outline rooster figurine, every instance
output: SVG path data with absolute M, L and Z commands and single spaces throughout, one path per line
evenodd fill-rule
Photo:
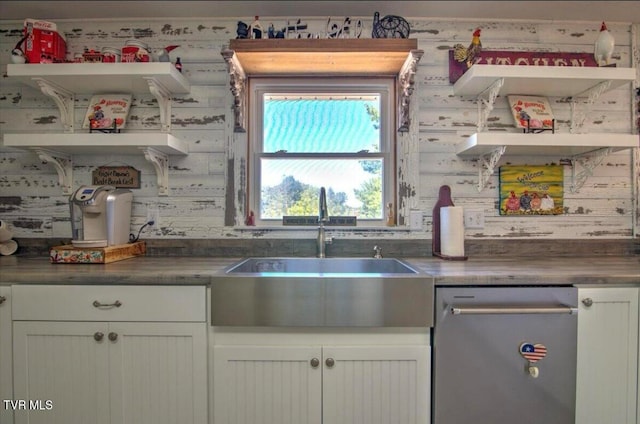
M 610 63 L 612 55 L 614 50 L 615 42 L 614 38 L 608 30 L 604 21 L 602 23 L 599 35 L 595 43 L 594 57 L 599 66 L 608 66 Z
M 465 48 L 462 44 L 457 44 L 453 46 L 454 52 L 454 58 L 459 62 L 466 63 L 468 68 L 472 66 L 478 58 L 480 53 L 482 49 L 482 45 L 480 39 L 481 28 L 479 28 L 474 31 L 472 41 L 469 47 Z

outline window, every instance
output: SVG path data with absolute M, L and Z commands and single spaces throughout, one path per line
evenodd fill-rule
M 393 203 L 394 184 L 393 129 L 393 79 L 270 79 L 255 78 L 250 81 L 251 104 L 250 167 L 249 208 L 254 211 L 257 224 L 279 224 L 284 216 L 318 216 L 319 187 L 326 187 L 329 216 L 356 216 L 359 223 L 366 221 L 367 225 L 383 225 L 387 203 Z

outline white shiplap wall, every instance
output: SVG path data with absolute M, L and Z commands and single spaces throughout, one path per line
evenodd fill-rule
M 478 163 L 455 156 L 454 145 L 475 131 L 477 109 L 473 100 L 454 96 L 448 80 L 448 50 L 456 43 L 469 44 L 474 28 L 482 27 L 482 42 L 486 49 L 524 51 L 592 52 L 600 22 L 432 20 L 418 17 L 410 18 L 412 39 L 416 37 L 425 53 L 420 62 L 412 105 L 413 122 L 410 134 L 401 135 L 403 172 L 415 190 L 415 197 L 404 199 L 404 212 L 411 208 L 424 211 L 424 231 L 374 234 L 382 237 L 431 238 L 431 213 L 441 184 L 450 185 L 455 205 L 485 210 L 485 229 L 467 231 L 467 238 L 540 238 L 549 239 L 637 237 L 638 153 L 628 150 L 611 155 L 599 165 L 579 193 L 569 193 L 570 169 L 566 168 L 565 215 L 548 217 L 500 217 L 497 210 L 497 174 L 482 192 L 476 191 Z M 182 58 L 184 73 L 193 86 L 189 94 L 175 97 L 172 112 L 172 133 L 189 143 L 189 156 L 170 158 L 170 197 L 158 197 L 154 169 L 142 156 L 123 156 L 110 151 L 101 156 L 74 156 L 74 187 L 90 183 L 92 168 L 107 164 L 128 164 L 142 171 L 142 188 L 134 191 L 133 231 L 145 221 L 147 204 L 160 208 L 160 230 L 148 238 L 280 237 L 310 236 L 307 232 L 276 231 L 258 232 L 239 232 L 225 226 L 226 181 L 228 158 L 234 158 L 236 183 L 241 180 L 241 153 L 246 137 L 232 132 L 233 118 L 226 66 L 219 52 L 235 34 L 237 19 L 204 18 L 200 19 L 57 21 L 58 27 L 66 35 L 70 56 L 87 48 L 121 47 L 126 39 L 138 37 L 156 49 L 173 43 L 182 46 L 171 54 Z M 0 146 L 0 219 L 12 224 L 15 237 L 69 237 L 67 197 L 62 195 L 54 168 L 41 162 L 34 154 Z M 0 90 L 0 136 L 8 132 L 63 132 L 57 107 L 39 91 L 3 78 Z M 635 133 L 631 87 L 627 86 L 601 95 L 586 119 L 585 130 L 602 133 Z M 127 128 L 136 131 L 159 129 L 159 112 L 152 94 L 135 95 Z M 620 67 L 634 67 L 632 47 L 640 42 L 629 23 L 607 23 L 616 40 L 615 60 Z M 20 38 L 21 22 L 0 21 L 0 68 L 5 75 L 10 51 Z M 490 131 L 510 131 L 514 127 L 505 99 L 499 98 L 489 120 Z M 562 132 L 568 132 L 569 105 L 566 99 L 550 98 Z M 560 158 L 548 156 L 528 157 L 504 157 L 500 163 L 537 164 L 557 163 Z M 91 94 L 76 96 L 76 117 L 78 128 Z M 323 31 L 325 19 L 304 19 L 312 30 Z M 276 28 L 284 25 L 288 17 L 262 18 L 263 25 L 274 21 Z M 346 231 L 340 236 L 357 238 L 372 234 Z M 363 17 L 366 34 L 370 33 L 371 17 Z M 251 13 L 238 19 L 251 23 Z

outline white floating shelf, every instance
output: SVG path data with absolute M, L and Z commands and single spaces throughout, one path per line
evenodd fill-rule
M 474 134 L 456 146 L 456 154 L 462 157 L 477 157 L 479 162 L 479 173 L 478 190 L 483 191 L 501 158 L 504 154 L 530 156 L 551 155 L 572 160 L 572 183 L 570 188 L 571 192 L 577 192 L 592 173 L 594 168 L 610 153 L 621 150 L 638 148 L 640 143 L 637 135 L 603 133 L 599 134 L 554 134 L 544 133 L 534 134 L 512 133 L 485 133 Z M 583 169 L 580 173 L 576 171 L 576 165 L 580 165 Z
M 150 148 L 167 155 L 188 155 L 188 147 L 185 142 L 167 133 L 119 133 L 115 134 L 95 133 L 81 133 L 63 134 L 49 133 L 43 134 L 26 133 L 22 134 L 4 134 L 4 146 L 28 149 L 45 149 L 67 154 L 141 154 L 143 148 Z
M 141 93 L 149 91 L 148 79 L 154 79 L 168 91 L 175 94 L 184 94 L 190 92 L 190 83 L 175 67 L 171 62 L 152 62 L 148 63 L 86 63 L 52 64 L 7 64 L 7 76 L 32 87 L 39 88 L 38 80 L 45 80 L 54 85 L 73 93 L 90 93 L 94 94 L 119 92 L 134 93 Z
M 453 87 L 454 94 L 464 96 L 476 96 L 488 90 L 497 80 L 504 79 L 504 83 L 497 94 L 503 96 L 512 94 L 546 96 L 551 97 L 566 97 L 586 95 L 589 90 L 601 83 L 609 81 L 608 91 L 636 80 L 636 70 L 632 68 L 602 67 L 539 66 L 495 65 L 480 65 L 476 64 L 467 70 L 455 83 Z
M 96 133 L 70 133 L 62 134 L 46 133 L 42 134 L 26 133 L 20 134 L 4 134 L 4 146 L 26 149 L 32 151 L 38 155 L 43 162 L 51 163 L 56 169 L 63 194 L 71 194 L 73 189 L 73 155 L 84 154 L 97 154 L 102 156 L 111 154 L 126 155 L 144 155 L 145 159 L 153 165 L 157 176 L 158 192 L 160 196 L 169 196 L 169 178 L 168 155 L 188 155 L 188 147 L 185 142 L 167 133 L 118 133 L 114 134 Z
M 482 133 L 475 133 L 456 146 L 456 154 L 460 156 L 475 156 L 487 154 L 502 146 L 506 146 L 505 154 L 516 155 L 547 155 L 574 156 L 581 155 L 604 148 L 621 149 L 635 148 L 639 146 L 639 139 L 637 135 L 604 133 L 600 134 L 571 134 L 567 133 L 557 134 L 544 133 L 536 134 L 508 133 L 486 132 Z

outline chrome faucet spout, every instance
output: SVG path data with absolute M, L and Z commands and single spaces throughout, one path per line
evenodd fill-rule
M 320 224 L 325 223 L 329 221 L 329 217 L 327 203 L 325 186 L 320 188 L 319 203 L 319 214 L 318 221 Z
M 317 241 L 317 256 L 320 258 L 326 258 L 326 244 L 331 244 L 332 240 L 331 237 L 326 236 L 324 227 L 325 223 L 329 221 L 329 216 L 328 212 L 325 187 L 321 187 L 320 191 L 319 200 L 319 207 L 318 224 L 319 222 Z

